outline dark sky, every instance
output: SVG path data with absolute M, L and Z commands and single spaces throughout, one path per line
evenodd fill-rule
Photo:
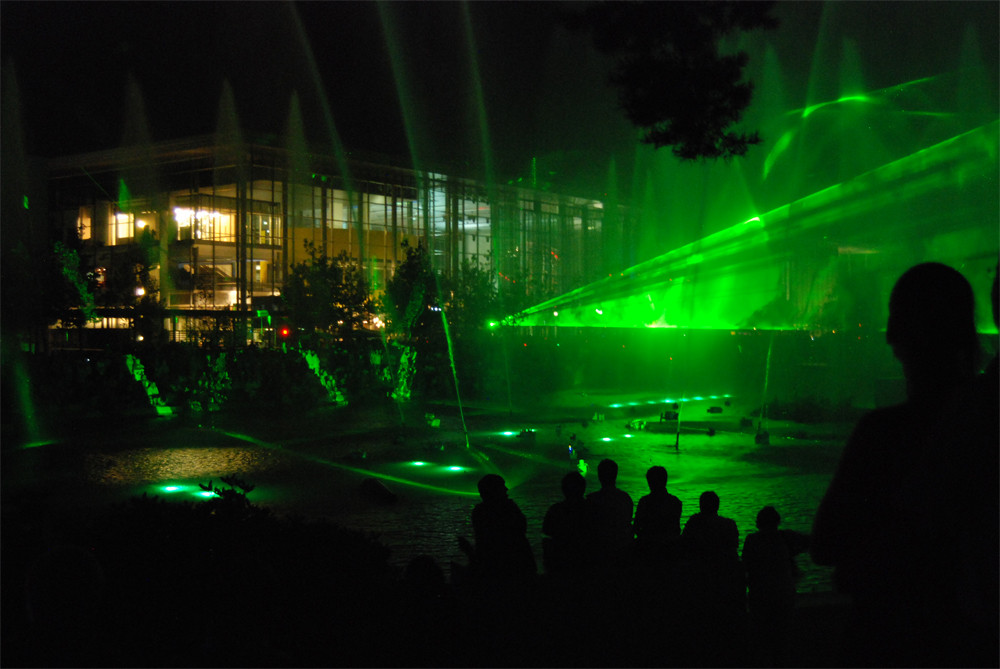
M 501 179 L 525 172 L 532 156 L 561 156 L 571 161 L 606 161 L 611 154 L 628 164 L 636 135 L 617 110 L 615 92 L 605 84 L 606 64 L 590 46 L 589 37 L 560 28 L 555 16 L 572 2 L 404 2 L 385 5 L 386 27 L 375 2 L 165 2 L 3 2 L 0 7 L 4 77 L 13 72 L 20 92 L 4 103 L 4 114 L 19 112 L 25 120 L 28 152 L 44 156 L 120 146 L 125 125 L 129 77 L 138 85 L 151 138 L 157 140 L 216 132 L 224 79 L 232 86 L 238 119 L 247 139 L 281 135 L 285 130 L 293 90 L 300 96 L 306 134 L 320 146 L 331 142 L 323 110 L 327 103 L 339 134 L 347 148 L 404 157 L 415 147 L 424 165 L 457 166 L 457 171 L 475 175 L 484 163 L 472 53 L 463 27 L 465 6 L 470 13 L 493 159 Z M 768 35 L 785 62 L 801 64 L 786 74 L 790 82 L 803 87 L 823 63 L 815 48 L 819 32 L 856 42 L 867 76 L 873 85 L 890 85 L 952 67 L 966 25 L 981 27 L 980 49 L 996 71 L 998 8 L 997 2 L 836 3 L 836 11 L 824 11 L 821 3 L 777 3 L 782 26 Z M 415 137 L 407 139 L 385 28 L 393 32 L 408 89 Z
M 328 102 L 338 133 L 347 147 L 392 155 L 408 155 L 410 145 L 404 128 L 396 82 L 378 5 L 373 2 L 318 2 L 298 3 L 242 2 L 98 3 L 4 2 L 0 16 L 4 67 L 12 64 L 20 90 L 19 107 L 28 124 L 28 151 L 46 155 L 117 146 L 122 140 L 129 76 L 138 83 L 153 140 L 216 132 L 222 81 L 232 85 L 239 121 L 247 137 L 281 134 L 286 127 L 292 91 L 298 92 L 309 138 L 329 142 L 322 101 Z M 457 164 L 482 162 L 479 115 L 462 3 L 392 3 L 386 9 L 413 102 L 410 106 L 422 161 L 444 161 Z M 548 91 L 566 88 L 566 81 L 551 82 L 553 61 L 569 55 L 564 48 L 552 59 L 553 40 L 567 42 L 566 30 L 555 36 L 557 3 L 498 3 L 473 3 L 469 6 L 482 74 L 481 84 L 497 161 L 508 167 L 527 160 L 539 125 L 539 112 Z M 602 73 L 596 70 L 585 91 L 568 91 L 563 102 L 570 108 L 581 95 L 588 97 L 588 113 L 596 106 L 627 130 L 615 113 L 613 93 L 605 86 Z M 576 35 L 576 50 L 582 52 L 588 44 L 584 35 Z M 575 120 L 577 110 L 562 111 L 565 122 Z M 590 66 L 576 57 L 577 67 Z

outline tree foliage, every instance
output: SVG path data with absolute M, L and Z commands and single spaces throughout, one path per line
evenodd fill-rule
M 311 241 L 304 244 L 310 260 L 292 266 L 282 288 L 282 296 L 290 317 L 295 326 L 308 332 L 321 332 L 335 335 L 346 340 L 372 315 L 372 306 L 369 285 L 360 266 L 343 251 L 332 259 L 324 252 L 319 252 Z
M 404 240 L 402 246 L 405 256 L 387 283 L 382 306 L 387 316 L 391 332 L 406 337 L 416 337 L 426 333 L 429 328 L 434 328 L 440 320 L 438 314 L 429 314 L 431 306 L 439 307 L 437 280 L 430 258 L 425 247 L 421 243 L 414 247 Z
M 753 83 L 742 79 L 749 56 L 744 51 L 728 54 L 719 53 L 721 41 L 737 32 L 776 27 L 777 19 L 770 15 L 774 2 L 602 2 L 588 6 L 584 11 L 570 18 L 570 25 L 591 31 L 598 50 L 617 58 L 610 79 L 619 91 L 619 102 L 628 119 L 643 131 L 642 141 L 658 148 L 671 145 L 674 154 L 683 160 L 743 156 L 750 146 L 761 142 L 758 133 L 732 130 L 752 99 Z

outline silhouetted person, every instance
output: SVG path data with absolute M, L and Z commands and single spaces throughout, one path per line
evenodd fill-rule
M 764 666 L 786 666 L 788 662 L 788 651 L 795 600 L 798 569 L 793 558 L 807 549 L 808 537 L 798 532 L 779 529 L 780 515 L 773 506 L 765 506 L 758 513 L 756 519 L 757 532 L 749 534 L 744 541 L 742 559 L 747 578 L 751 641 L 757 661 Z
M 599 563 L 612 568 L 619 566 L 622 560 L 627 558 L 632 544 L 633 534 L 632 518 L 633 514 L 633 501 L 629 495 L 616 487 L 618 465 L 613 459 L 603 459 L 598 466 L 598 477 L 601 486 L 600 490 L 590 493 L 586 499 L 593 517 L 596 557 Z
M 682 550 L 687 559 L 699 565 L 707 579 L 705 584 L 707 600 L 726 608 L 743 610 L 745 603 L 745 580 L 739 560 L 739 530 L 734 520 L 719 515 L 720 499 L 714 491 L 704 491 L 699 498 L 699 512 L 694 514 L 688 519 L 681 536 Z
M 482 501 L 473 508 L 472 521 L 475 545 L 474 550 L 473 573 L 484 578 L 505 581 L 527 581 L 536 574 L 536 563 L 526 535 L 527 522 L 523 513 L 514 501 L 509 499 L 504 478 L 495 474 L 488 474 L 479 479 L 478 488 Z
M 647 470 L 646 477 L 650 493 L 640 498 L 636 508 L 634 526 L 637 548 L 641 556 L 655 560 L 667 560 L 676 556 L 680 537 L 680 521 L 682 506 L 681 500 L 667 491 L 668 472 L 663 466 L 654 466 Z
M 699 497 L 699 512 L 692 515 L 685 525 L 682 536 L 685 552 L 690 558 L 714 562 L 733 562 L 738 560 L 739 542 L 739 532 L 734 520 L 719 515 L 720 499 L 714 491 L 705 491 Z
M 547 573 L 578 573 L 585 570 L 592 528 L 590 508 L 585 499 L 586 480 L 580 473 L 574 471 L 565 475 L 560 484 L 565 499 L 549 507 L 544 518 L 542 530 L 546 537 L 543 541 L 545 569 Z
M 965 665 L 965 631 L 955 622 L 961 618 L 956 583 L 962 579 L 963 552 L 996 548 L 996 524 L 987 530 L 990 539 L 970 540 L 963 549 L 962 535 L 977 523 L 966 516 L 996 509 L 995 464 L 987 475 L 967 468 L 995 457 L 996 441 L 989 446 L 990 455 L 980 453 L 986 446 L 973 434 L 961 434 L 975 419 L 961 420 L 955 402 L 974 387 L 979 351 L 971 286 L 958 271 L 938 263 L 924 263 L 907 270 L 891 291 L 886 338 L 902 366 L 907 385 L 907 400 L 900 405 L 877 409 L 861 419 L 848 440 L 837 469 L 815 517 L 810 551 L 816 563 L 835 566 L 834 585 L 852 595 L 852 616 L 842 648 L 844 664 L 876 666 Z M 988 503 L 983 490 L 994 479 L 994 491 Z M 988 410 L 995 416 L 996 404 Z

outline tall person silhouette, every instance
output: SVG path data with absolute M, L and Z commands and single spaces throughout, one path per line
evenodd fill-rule
M 810 552 L 815 563 L 834 566 L 835 585 L 852 596 L 852 613 L 840 660 L 851 666 L 942 666 L 960 663 L 954 635 L 955 572 L 960 550 L 953 525 L 930 521 L 964 493 L 958 487 L 927 485 L 934 477 L 927 472 L 946 455 L 967 448 L 948 437 L 954 403 L 973 387 L 978 367 L 979 347 L 972 290 L 964 275 L 941 263 L 923 263 L 910 269 L 899 278 L 891 293 L 886 338 L 902 367 L 907 386 L 907 398 L 902 404 L 874 410 L 860 420 L 848 440 L 837 469 L 815 517 Z

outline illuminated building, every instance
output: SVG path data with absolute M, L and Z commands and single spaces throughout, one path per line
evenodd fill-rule
M 601 244 L 609 225 L 603 202 L 508 185 L 489 185 L 438 173 L 420 172 L 350 157 L 344 164 L 334 158 L 255 144 L 220 145 L 211 138 L 192 139 L 58 158 L 49 163 L 50 206 L 65 234 L 81 240 L 82 267 L 91 272 L 100 289 L 114 279 L 120 288 L 131 271 L 136 296 L 155 289 L 169 312 L 165 325 L 173 341 L 189 340 L 198 329 L 244 325 L 247 342 L 260 337 L 253 327 L 258 309 L 274 308 L 290 266 L 309 261 L 308 242 L 332 258 L 343 252 L 362 266 L 371 285 L 380 288 L 405 256 L 402 244 L 424 244 L 436 269 L 447 275 L 457 272 L 464 261 L 492 272 L 497 282 L 508 282 L 531 297 L 552 296 L 599 278 L 609 268 L 620 269 L 620 246 Z M 104 309 L 94 328 L 128 328 L 129 314 L 120 309 Z M 149 263 L 148 278 L 138 276 L 137 257 Z M 620 239 L 622 215 L 615 213 L 616 236 Z

